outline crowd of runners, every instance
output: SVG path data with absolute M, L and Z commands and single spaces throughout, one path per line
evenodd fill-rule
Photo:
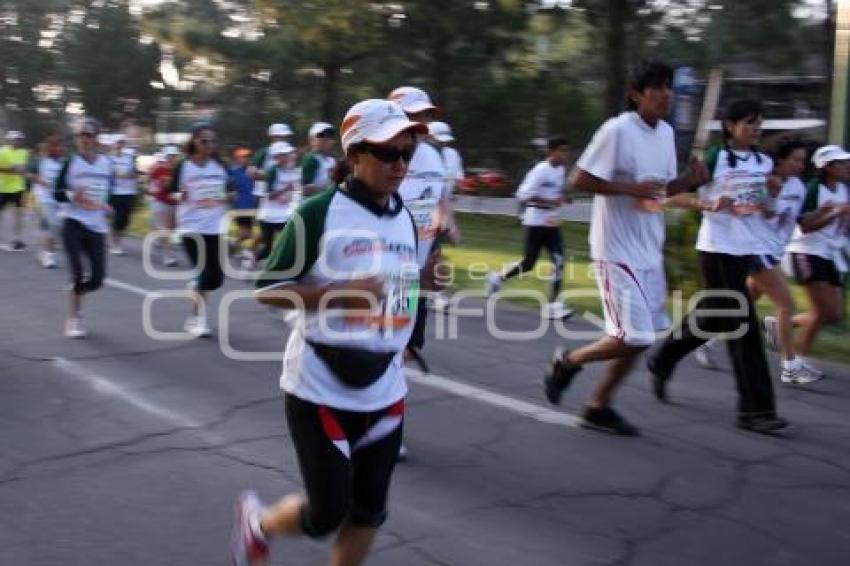
M 339 126 L 317 121 L 306 134 L 308 150 L 298 150 L 294 131 L 284 122 L 269 126 L 269 145 L 257 151 L 239 145 L 224 159 L 213 123 L 197 123 L 184 147 L 164 146 L 141 184 L 134 154 L 121 135 L 104 135 L 95 119 L 83 119 L 74 125 L 73 151 L 68 152 L 60 134 L 47 137 L 31 160 L 22 133 L 10 130 L 0 151 L 0 209 L 12 207 L 11 251 L 24 251 L 24 194 L 30 186 L 39 211 L 38 261 L 46 268 L 57 268 L 60 243 L 68 272 L 66 337 L 84 337 L 82 301 L 104 283 L 108 255 L 124 256 L 123 239 L 145 186 L 158 261 L 168 267 L 179 264 L 181 248 L 194 271 L 185 332 L 198 337 L 212 334 L 206 314 L 208 298 L 225 282 L 222 262 L 233 256 L 243 270 L 255 273 L 258 301 L 268 307 L 296 312 L 280 375 L 288 427 L 301 469 L 306 494 L 291 494 L 267 506 L 250 490 L 239 496 L 231 550 L 234 564 L 264 563 L 273 537 L 335 535 L 330 564 L 361 565 L 386 514 L 388 489 L 395 464 L 403 455 L 404 363 L 422 360 L 428 302 L 439 310 L 450 304 L 437 285 L 442 246 L 460 243 L 462 237 L 452 209 L 451 191 L 464 172 L 448 123 L 435 121 L 438 110 L 424 90 L 402 86 L 383 98 L 354 103 Z M 545 246 L 554 265 L 549 302 L 542 315 L 566 320 L 573 312 L 561 299 L 564 252 L 559 211 L 574 190 L 594 194 L 589 247 L 604 313 L 604 335 L 593 343 L 554 352 L 542 379 L 545 398 L 556 405 L 585 364 L 606 361 L 606 368 L 579 416 L 585 427 L 628 436 L 639 431 L 612 407 L 615 392 L 646 350 L 661 341 L 647 357 L 655 397 L 666 402 L 677 363 L 693 351 L 703 365 L 714 365 L 715 343 L 726 342 L 738 390 L 737 427 L 759 433 L 773 433 L 789 425 L 777 412 L 765 346 L 780 352 L 783 383 L 803 386 L 824 377 L 808 356 L 820 328 L 840 320 L 850 217 L 850 153 L 835 145 L 824 145 L 809 155 L 807 141 L 785 137 L 769 152 L 758 147 L 763 109 L 758 100 L 734 100 L 723 110 L 723 144 L 679 168 L 673 130 L 663 119 L 670 112 L 672 69 L 658 61 L 640 63 L 629 77 L 628 110 L 602 124 L 570 172 L 568 140 L 558 135 L 547 140 L 546 158 L 529 171 L 516 192 L 524 207 L 524 256 L 486 279 L 486 292 L 493 295 L 509 280 L 532 269 Z M 705 292 L 694 310 L 670 328 L 664 267 L 665 208 L 696 210 L 702 217 L 696 244 Z M 783 266 L 806 291 L 810 304 L 807 312 L 796 313 Z M 759 321 L 754 302 L 766 295 L 775 306 L 774 314 Z M 815 173 L 805 182 L 800 178 L 809 163 Z

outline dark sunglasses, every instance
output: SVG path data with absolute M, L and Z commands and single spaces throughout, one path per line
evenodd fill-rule
M 400 149 L 390 146 L 381 146 L 364 143 L 362 146 L 365 151 L 380 161 L 386 163 L 395 163 L 400 159 L 409 164 L 415 150 L 415 144 L 404 149 Z
M 217 143 L 217 139 L 213 138 L 198 138 L 197 142 L 202 145 L 210 145 L 215 144 Z
M 80 132 L 76 134 L 79 137 L 90 138 L 94 138 L 95 136 L 95 134 L 90 132 Z

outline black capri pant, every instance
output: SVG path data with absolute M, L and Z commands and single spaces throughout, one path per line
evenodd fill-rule
M 130 220 L 132 208 L 137 195 L 112 195 L 110 198 L 110 204 L 114 211 L 112 226 L 114 231 L 118 232 L 122 232 L 128 227 Z
M 188 234 L 183 236 L 182 241 L 191 265 L 198 271 L 196 281 L 198 291 L 213 291 L 221 287 L 223 283 L 224 275 L 221 264 L 220 253 L 222 236 L 215 234 Z
M 307 501 L 301 511 L 301 529 L 307 536 L 318 538 L 331 534 L 344 524 L 377 528 L 387 519 L 386 505 L 389 487 L 402 439 L 404 403 L 400 401 L 382 410 L 371 412 L 346 411 L 312 403 L 285 393 L 286 416 L 307 495 Z
M 62 227 L 62 240 L 67 257 L 74 294 L 81 295 L 97 290 L 102 284 L 105 273 L 105 235 L 91 230 L 75 219 L 66 218 Z M 88 277 L 85 277 L 83 265 L 83 255 L 88 259 L 89 267 Z

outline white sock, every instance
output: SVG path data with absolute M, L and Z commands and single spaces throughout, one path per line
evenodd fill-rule
M 783 370 L 792 370 L 799 369 L 802 364 L 800 359 L 796 357 L 788 360 L 787 359 L 782 361 L 782 366 Z

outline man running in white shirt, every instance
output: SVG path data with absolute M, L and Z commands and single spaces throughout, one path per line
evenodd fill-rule
M 491 273 L 487 282 L 487 295 L 493 294 L 498 291 L 506 280 L 532 270 L 535 266 L 541 250 L 546 247 L 553 265 L 553 271 L 550 288 L 550 299 L 544 311 L 546 317 L 552 319 L 564 319 L 572 315 L 573 311 L 565 306 L 558 298 L 561 290 L 564 265 L 564 249 L 560 226 L 561 220 L 559 210 L 564 201 L 563 194 L 566 182 L 565 164 L 567 159 L 568 145 L 565 137 L 553 136 L 547 142 L 547 157 L 528 172 L 515 195 L 526 207 L 523 217 L 524 233 L 524 254 L 522 259 L 498 273 Z
M 559 404 L 563 392 L 587 362 L 608 361 L 601 381 L 586 402 L 580 423 L 588 428 L 625 435 L 637 435 L 638 431 L 611 407 L 614 392 L 630 372 L 640 353 L 654 343 L 656 333 L 670 325 L 665 312 L 666 288 L 662 251 L 665 232 L 664 217 L 658 202 L 667 194 L 673 194 L 701 185 L 707 177 L 704 167 L 693 162 L 684 175 L 678 178 L 673 129 L 662 119 L 668 114 L 672 98 L 672 69 L 661 61 L 644 61 L 634 69 L 629 79 L 628 110 L 603 124 L 579 160 L 571 176 L 574 188 L 595 193 L 589 241 L 604 309 L 606 335 L 593 343 L 572 351 L 556 350 L 543 381 L 546 397 L 553 404 Z
M 137 191 L 137 178 L 138 172 L 135 165 L 135 153 L 132 149 L 127 147 L 126 138 L 123 134 L 117 134 L 112 137 L 114 148 L 111 156 L 115 173 L 115 183 L 110 202 L 114 212 L 112 220 L 112 246 L 110 251 L 112 255 L 121 256 L 126 255 L 122 243 L 125 232 L 130 222 L 133 207 Z
M 42 247 L 38 255 L 39 262 L 47 269 L 57 267 L 56 258 L 56 243 L 61 237 L 62 226 L 63 222 L 59 214 L 59 205 L 56 201 L 53 194 L 55 183 L 63 164 L 64 148 L 59 135 L 54 134 L 49 136 L 44 143 L 44 154 L 38 159 L 38 170 L 37 177 L 34 182 L 34 193 L 39 206 L 40 226 L 42 233 Z

